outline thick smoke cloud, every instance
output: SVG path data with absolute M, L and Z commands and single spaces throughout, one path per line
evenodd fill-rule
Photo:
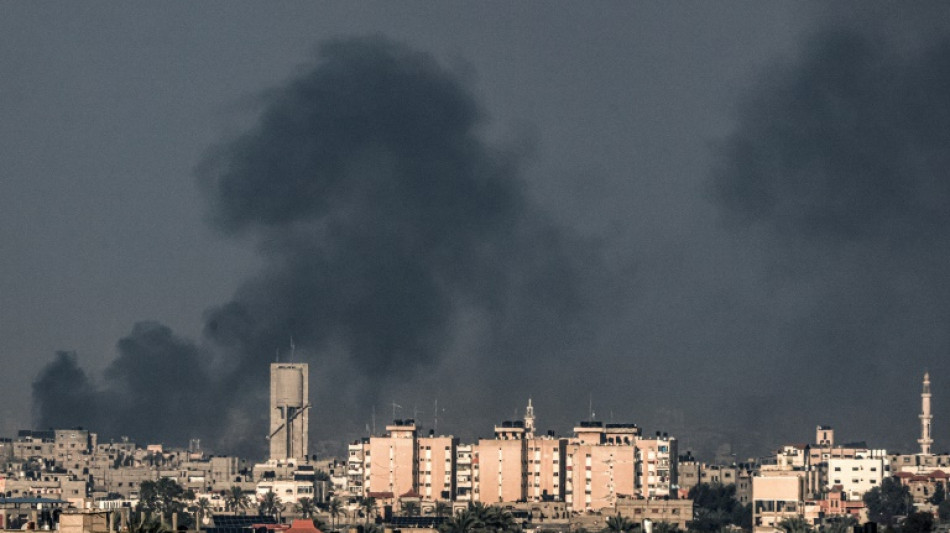
M 542 365 L 589 335 L 587 278 L 598 272 L 597 247 L 578 241 L 554 225 L 528 201 L 515 154 L 487 145 L 479 130 L 485 118 L 466 86 L 428 56 L 380 38 L 333 41 L 322 46 L 318 58 L 287 83 L 262 95 L 259 121 L 245 133 L 213 149 L 197 170 L 200 186 L 210 206 L 210 220 L 223 234 L 255 243 L 265 261 L 263 270 L 238 288 L 232 300 L 207 311 L 204 341 L 195 345 L 157 324 L 140 324 L 118 344 L 119 357 L 109 366 L 100 387 L 93 386 L 71 356 L 62 355 L 42 373 L 33 390 L 41 426 L 80 421 L 111 436 L 120 432 L 177 442 L 196 435 L 227 449 L 253 454 L 263 447 L 268 362 L 293 341 L 297 358 L 316 364 L 314 373 L 321 386 L 312 388 L 333 406 L 313 413 L 321 422 L 341 424 L 357 415 L 360 427 L 381 389 L 438 369 L 450 357 L 479 360 L 489 370 L 466 377 L 470 392 L 499 372 L 518 377 L 526 366 Z M 479 337 L 478 347 L 459 352 L 460 339 Z M 77 384 L 61 391 L 64 378 Z
M 843 27 L 814 36 L 795 61 L 772 68 L 742 103 L 736 128 L 726 142 L 711 185 L 727 226 L 745 238 L 766 259 L 775 313 L 788 316 L 783 339 L 785 354 L 772 368 L 784 378 L 788 401 L 774 410 L 796 417 L 803 410 L 834 412 L 850 435 L 860 435 L 863 428 L 879 428 L 882 434 L 869 435 L 880 444 L 908 450 L 916 429 L 914 392 L 926 367 L 944 384 L 949 374 L 950 270 L 950 127 L 950 37 L 906 38 L 901 30 L 878 27 Z M 830 410 L 828 391 L 835 391 L 842 404 Z M 885 416 L 892 431 L 885 432 L 880 418 Z M 907 398 L 901 405 L 887 398 Z M 937 441 L 950 436 L 943 428 Z

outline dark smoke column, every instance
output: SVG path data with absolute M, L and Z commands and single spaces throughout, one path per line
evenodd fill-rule
M 211 150 L 196 172 L 214 224 L 224 235 L 252 240 L 264 260 L 264 268 L 238 287 L 232 300 L 207 311 L 202 343 L 181 339 L 159 323 L 140 323 L 118 345 L 119 354 L 99 385 L 87 378 L 72 356 L 63 355 L 43 372 L 34 393 L 40 426 L 82 423 L 109 437 L 127 434 L 134 438 L 181 443 L 196 436 L 221 451 L 261 456 L 267 437 L 267 371 L 277 349 L 296 342 L 298 362 L 312 363 L 315 395 L 309 401 L 329 407 L 307 412 L 326 439 L 340 438 L 333 432 L 366 414 L 380 388 L 396 382 L 412 387 L 421 367 L 439 369 L 459 335 L 478 339 L 478 349 L 464 352 L 459 359 L 481 358 L 506 379 L 523 379 L 525 369 L 557 356 L 584 334 L 582 276 L 597 270 L 596 251 L 558 228 L 526 200 L 514 155 L 488 146 L 479 136 L 480 110 L 461 82 L 427 56 L 381 38 L 333 41 L 323 45 L 317 59 L 295 78 L 261 96 L 259 121 L 249 130 Z M 465 385 L 475 391 L 489 378 L 467 372 Z

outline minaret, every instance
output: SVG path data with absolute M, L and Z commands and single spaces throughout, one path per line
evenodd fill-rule
M 534 410 L 533 408 L 531 399 L 529 399 L 524 419 L 525 427 L 525 438 L 528 439 L 534 438 L 535 424 Z
M 921 396 L 922 404 L 922 411 L 919 417 L 921 421 L 921 438 L 917 440 L 921 447 L 921 455 L 930 455 L 933 441 L 931 437 L 931 425 L 932 421 L 931 406 L 931 398 L 929 372 L 924 375 L 922 392 Z

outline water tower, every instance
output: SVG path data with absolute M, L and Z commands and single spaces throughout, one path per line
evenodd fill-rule
M 272 363 L 271 365 L 269 457 L 273 460 L 286 460 L 290 459 L 305 460 L 308 454 L 309 404 L 308 375 L 309 368 L 307 363 Z

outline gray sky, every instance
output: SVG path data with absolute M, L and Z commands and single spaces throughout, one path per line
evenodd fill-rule
M 530 316 L 543 315 L 545 302 L 516 295 L 511 330 L 480 324 L 492 313 L 458 304 L 433 362 L 381 377 L 352 361 L 351 344 L 321 340 L 301 346 L 301 357 L 313 362 L 314 388 L 324 409 L 314 413 L 313 439 L 325 447 L 360 434 L 375 404 L 381 421 L 395 400 L 428 424 L 435 398 L 445 410 L 440 428 L 465 436 L 488 433 L 491 422 L 512 417 L 534 396 L 540 425 L 567 432 L 570 423 L 587 415 L 589 400 L 600 417 L 680 434 L 685 446 L 709 451 L 722 441 L 750 454 L 786 440 L 805 441 L 817 423 L 839 426 L 843 438 L 910 450 L 915 445 L 920 374 L 929 366 L 934 376 L 937 450 L 948 447 L 945 401 L 947 334 L 947 219 L 905 214 L 950 207 L 938 169 L 949 122 L 938 75 L 901 85 L 917 73 L 940 72 L 942 28 L 932 28 L 935 17 L 868 8 L 859 13 L 779 2 L 679 3 L 161 3 L 6 3 L 0 5 L 0 431 L 7 434 L 34 422 L 30 385 L 57 350 L 73 350 L 95 386 L 139 321 L 157 321 L 201 347 L 197 358 L 222 358 L 204 332 L 210 309 L 247 297 L 249 280 L 267 280 L 275 259 L 259 252 L 277 234 L 230 237 L 207 222 L 214 211 L 197 185 L 195 169 L 211 149 L 253 127 L 258 110 L 283 100 L 272 92 L 311 70 L 319 44 L 333 38 L 379 35 L 434 58 L 486 115 L 473 135 L 487 146 L 518 154 L 514 182 L 523 185 L 533 225 L 550 226 L 579 248 L 536 251 L 542 262 L 594 247 L 598 263 L 574 265 L 591 300 L 578 314 L 570 340 L 544 340 L 562 317 L 532 330 Z M 848 30 L 880 45 L 881 52 L 856 52 L 826 34 Z M 933 192 L 929 207 L 890 194 L 906 185 Z M 238 419 L 264 416 L 253 401 L 235 400 Z M 865 182 L 861 158 L 878 153 L 876 178 Z M 267 380 L 264 366 L 258 383 L 231 393 L 255 399 Z M 852 148 L 821 142 L 826 134 L 855 141 Z M 769 202 L 748 192 L 771 186 Z M 931 32 L 911 43 L 923 20 Z M 818 105 L 827 88 L 838 100 Z M 787 132 L 809 130 L 811 143 Z M 530 260 L 503 254 L 514 266 Z M 859 89 L 873 86 L 878 101 Z M 497 246 L 526 247 L 516 239 Z M 918 129 L 922 116 L 938 117 Z

